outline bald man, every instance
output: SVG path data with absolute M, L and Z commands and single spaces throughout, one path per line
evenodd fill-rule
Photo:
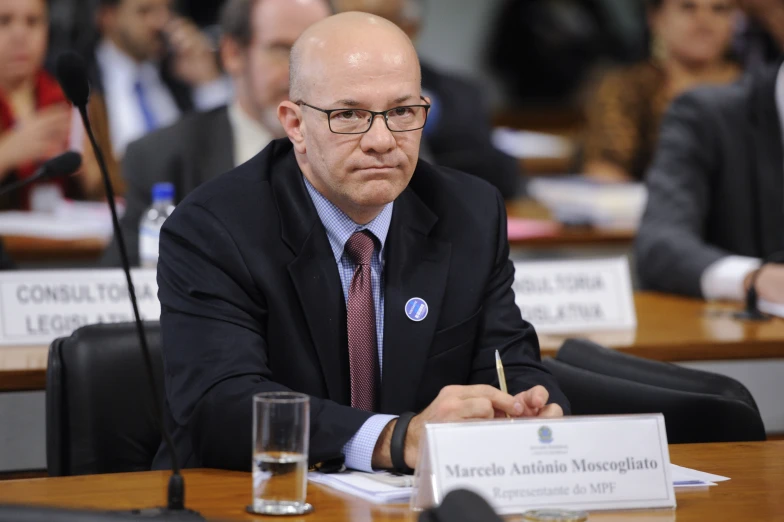
M 526 182 L 517 160 L 496 148 L 492 142 L 491 114 L 480 86 L 469 79 L 442 71 L 431 63 L 423 62 L 421 68 L 423 91 L 432 102 L 427 124 L 423 131 L 421 155 L 430 162 L 466 172 L 486 180 L 497 188 L 506 200 L 524 195 Z M 360 11 L 383 17 L 398 25 L 413 41 L 418 35 L 422 18 L 423 0 L 331 0 L 337 12 Z
M 260 392 L 293 391 L 310 395 L 310 463 L 343 461 L 348 467 L 365 470 L 391 468 L 407 471 L 416 467 L 424 423 L 504 416 L 561 416 L 569 405 L 553 378 L 541 365 L 536 334 L 515 306 L 503 200 L 496 189 L 474 177 L 417 160 L 429 102 L 421 96 L 419 62 L 410 40 L 395 25 L 377 16 L 345 12 L 312 25 L 297 41 L 291 53 L 290 101 L 280 103 L 277 114 L 288 138 L 274 141 L 252 160 L 192 192 L 165 223 L 161 236 L 158 275 L 168 418 L 180 457 L 185 465 L 246 470 L 251 467 L 252 396 Z M 502 355 L 510 394 L 499 392 L 494 359 L 495 349 Z M 166 452 L 159 452 L 155 467 L 167 467 Z

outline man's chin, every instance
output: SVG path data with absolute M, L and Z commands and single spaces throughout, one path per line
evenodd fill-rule
M 399 184 L 386 180 L 375 180 L 367 182 L 364 190 L 362 196 L 358 199 L 362 202 L 363 206 L 370 207 L 381 207 L 395 200 L 406 186 L 400 187 Z

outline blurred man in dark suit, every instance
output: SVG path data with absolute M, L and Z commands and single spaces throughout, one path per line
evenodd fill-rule
M 151 189 L 155 183 L 167 181 L 174 184 L 176 198 L 180 200 L 202 183 L 246 161 L 255 155 L 273 139 L 285 135 L 276 116 L 277 105 L 288 97 L 288 54 L 295 40 L 309 25 L 329 15 L 329 7 L 325 0 L 228 0 L 222 12 L 222 32 L 221 55 L 223 65 L 232 80 L 234 95 L 230 104 L 207 112 L 189 114 L 173 126 L 150 134 L 129 146 L 122 164 L 122 173 L 127 185 L 127 208 L 121 224 L 132 265 L 138 264 L 138 241 L 139 223 L 143 212 L 151 203 Z M 117 244 L 113 241 L 103 258 L 103 265 L 120 266 Z
M 645 288 L 713 299 L 742 299 L 748 287 L 751 276 L 765 258 L 784 250 L 784 161 L 781 124 L 784 119 L 784 70 L 779 63 L 754 70 L 738 83 L 726 86 L 701 88 L 684 95 L 674 102 L 663 122 L 658 150 L 647 178 L 649 198 L 636 243 L 636 255 L 640 279 Z M 784 304 L 784 265 L 768 265 L 761 269 L 756 287 L 762 299 Z
M 423 93 L 431 99 L 431 108 L 427 127 L 423 130 L 422 157 L 436 164 L 470 173 L 486 180 L 497 187 L 506 200 L 523 194 L 525 185 L 518 161 L 495 148 L 491 141 L 491 120 L 489 108 L 479 86 L 464 78 L 444 73 L 426 62 L 421 62 Z M 420 0 L 332 0 L 337 12 L 358 11 L 370 13 L 388 19 L 400 27 L 414 41 L 420 28 L 422 6 Z
M 170 0 L 99 0 L 97 24 L 101 38 L 90 54 L 91 84 L 101 92 L 106 103 L 110 137 L 115 158 L 122 158 L 127 144 L 153 130 L 172 124 L 184 113 L 193 109 L 206 110 L 225 104 L 231 91 L 228 80 L 221 75 L 216 54 L 209 40 L 192 22 L 173 13 Z
M 504 416 L 557 417 L 568 411 L 568 403 L 552 375 L 540 364 L 536 333 L 515 304 L 504 204 L 498 190 L 479 178 L 418 160 L 420 141 L 430 101 L 422 96 L 418 58 L 410 39 L 391 22 L 365 13 L 342 13 L 318 22 L 305 31 L 292 49 L 290 99 L 279 104 L 278 115 L 289 139 L 276 140 L 248 162 L 198 188 L 181 203 L 162 227 L 158 275 L 167 413 L 177 451 L 186 466 L 251 469 L 252 396 L 257 393 L 293 390 L 310 396 L 310 462 L 345 456 L 346 466 L 368 471 L 374 468 L 415 468 L 425 423 Z M 502 355 L 510 394 L 499 391 L 495 364 L 496 349 Z M 166 451 L 158 451 L 155 468 L 168 467 Z

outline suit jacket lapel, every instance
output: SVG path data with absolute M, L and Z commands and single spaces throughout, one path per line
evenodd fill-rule
M 756 210 L 759 224 L 759 255 L 765 256 L 784 248 L 784 154 L 782 150 L 782 135 L 780 119 L 775 97 L 776 84 L 779 67 L 768 67 L 758 78 L 754 85 L 754 93 L 751 105 L 751 129 L 752 151 L 757 168 L 750 174 L 756 176 L 754 189 L 757 194 L 759 205 Z
M 285 166 L 274 175 L 272 183 L 280 217 L 282 238 L 296 256 L 287 268 L 297 294 L 323 374 L 330 399 L 342 404 L 350 404 L 350 385 L 346 333 L 346 308 L 342 287 L 333 254 L 325 231 L 301 178 L 301 173 L 292 152 L 276 162 Z
M 380 398 L 380 412 L 399 413 L 414 408 L 416 394 L 440 313 L 450 262 L 451 244 L 427 236 L 438 219 L 409 187 L 396 200 L 386 245 L 385 282 L 385 307 L 382 380 Z M 405 312 L 405 306 L 408 300 L 415 297 L 423 299 L 428 304 L 428 314 L 423 320 L 416 322 L 408 318 Z

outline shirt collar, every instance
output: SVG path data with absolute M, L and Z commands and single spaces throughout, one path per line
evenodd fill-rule
M 354 232 L 368 230 L 377 238 L 381 245 L 378 254 L 383 265 L 383 255 L 385 244 L 391 221 L 394 202 L 388 203 L 374 219 L 365 225 L 360 225 L 356 223 L 341 210 L 315 189 L 303 174 L 303 180 L 321 221 L 325 228 L 336 262 L 339 262 L 343 254 L 345 244 Z
M 228 116 L 232 130 L 234 139 L 234 159 L 235 165 L 239 165 L 247 161 L 258 153 L 274 139 L 272 135 L 261 123 L 250 116 L 245 112 L 236 100 L 235 100 L 228 105 Z

